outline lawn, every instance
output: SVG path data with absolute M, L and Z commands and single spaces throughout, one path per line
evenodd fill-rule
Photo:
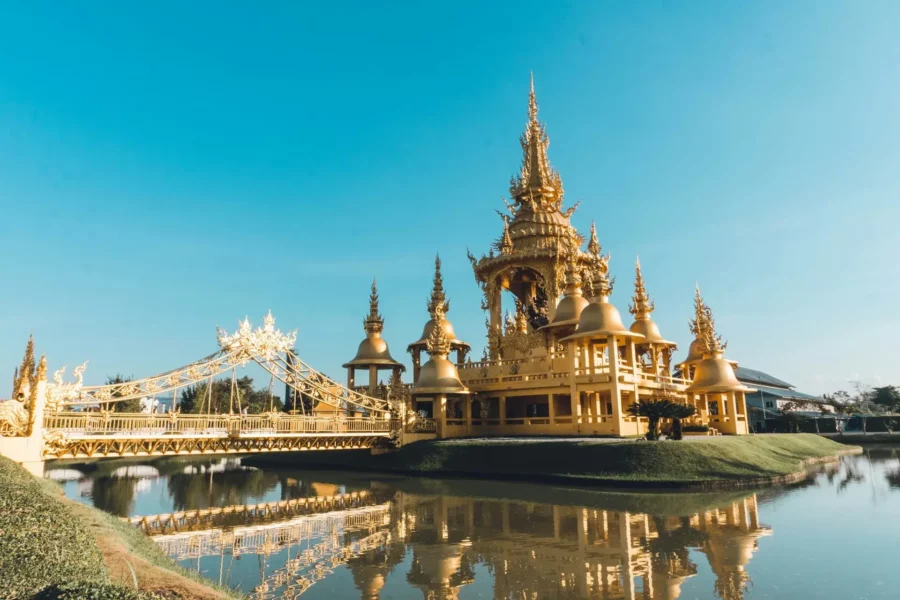
M 10 460 L 0 456 L 0 598 L 13 600 L 21 598 L 50 599 L 145 600 L 160 598 L 196 598 L 221 599 L 232 597 L 227 591 L 213 589 L 166 557 L 154 542 L 118 519 L 94 508 L 78 504 L 65 498 L 58 484 L 35 477 Z
M 681 442 L 579 438 L 480 438 L 447 440 L 410 444 L 393 453 L 373 456 L 366 451 L 313 453 L 253 457 L 248 463 L 277 466 L 348 468 L 433 475 L 468 475 L 523 479 L 535 481 L 581 481 L 586 484 L 652 485 L 701 487 L 706 483 L 713 487 L 792 474 L 802 469 L 805 460 L 831 457 L 848 451 L 848 447 L 812 434 L 787 434 L 783 435 L 733 436 L 693 438 Z

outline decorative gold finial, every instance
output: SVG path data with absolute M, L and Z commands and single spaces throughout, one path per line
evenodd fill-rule
M 655 303 L 649 297 L 646 291 L 640 265 L 639 256 L 635 264 L 636 269 L 635 288 L 635 293 L 632 299 L 633 303 L 629 307 L 629 311 L 637 319 L 648 319 L 655 308 Z
M 715 321 L 711 310 L 705 303 L 700 292 L 699 286 L 697 284 L 694 303 L 695 307 L 695 317 L 690 324 L 690 330 L 701 344 L 701 353 L 705 356 L 710 356 L 724 352 L 728 344 L 722 340 L 721 336 L 716 333 L 715 326 Z
M 434 327 L 426 342 L 426 349 L 429 355 L 446 357 L 450 351 L 450 343 L 445 334 L 443 323 L 445 318 L 444 303 L 438 302 L 435 306 L 432 316 L 434 323 Z
M 590 229 L 590 236 L 589 241 L 587 247 L 588 251 L 595 259 L 599 257 L 602 250 L 597 235 L 595 223 L 596 222 L 592 221 Z
M 429 313 L 432 317 L 432 319 L 436 319 L 435 312 L 437 306 L 441 304 L 444 315 L 450 310 L 450 304 L 446 297 L 443 286 L 443 281 L 441 271 L 441 261 L 438 253 L 435 259 L 435 273 L 433 279 L 433 288 L 429 299 L 427 303 L 427 308 Z
M 13 383 L 12 398 L 21 400 L 28 398 L 35 383 L 35 374 L 34 343 L 33 334 L 31 334 L 27 343 L 22 362 L 15 374 Z
M 510 235 L 509 226 L 509 222 L 508 218 L 504 214 L 504 223 L 503 234 L 499 245 L 499 249 L 502 254 L 508 254 L 512 253 L 513 249 L 513 243 L 512 239 Z
M 373 277 L 370 296 L 370 309 L 369 314 L 364 320 L 364 328 L 367 333 L 379 333 L 383 331 L 384 321 L 379 312 L 379 297 L 377 291 L 377 283 Z
M 549 141 L 543 125 L 538 118 L 538 108 L 532 75 L 530 81 L 528 112 L 528 120 L 525 131 L 520 138 L 520 143 L 523 150 L 523 160 L 519 175 L 511 180 L 510 194 L 517 204 L 526 205 L 533 210 L 546 211 L 559 211 L 563 196 L 563 189 L 560 175 L 550 166 L 547 154 Z

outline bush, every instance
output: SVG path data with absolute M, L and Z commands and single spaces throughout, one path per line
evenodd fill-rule
M 685 424 L 682 428 L 682 432 L 707 432 L 710 430 L 709 426 L 705 425 L 689 424 Z
M 9 459 L 0 457 L 0 598 L 9 599 L 27 598 L 50 585 L 77 580 L 100 583 L 106 580 L 107 574 L 102 555 L 94 537 L 85 524 L 74 516 L 66 504 L 53 496 L 62 494 L 56 484 L 36 478 Z
M 162 597 L 148 592 L 144 592 L 108 583 L 84 582 L 71 583 L 49 586 L 34 596 L 31 600 L 162 600 Z

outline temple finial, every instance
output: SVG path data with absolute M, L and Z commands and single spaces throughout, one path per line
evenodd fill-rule
M 711 309 L 705 303 L 700 292 L 699 286 L 697 284 L 694 303 L 695 307 L 695 318 L 691 321 L 690 326 L 691 332 L 695 335 L 695 339 L 700 341 L 703 356 L 711 356 L 722 352 L 727 348 L 727 343 L 722 340 L 721 336 L 716 333 L 715 322 Z
M 523 152 L 523 160 L 519 175 L 511 180 L 510 194 L 517 204 L 526 205 L 533 210 L 559 212 L 563 197 L 562 183 L 558 173 L 550 166 L 547 154 L 549 143 L 543 124 L 538 119 L 538 108 L 532 72 L 530 79 L 528 110 L 528 119 L 525 131 L 519 139 Z
M 500 243 L 498 247 L 502 254 L 508 254 L 512 253 L 513 249 L 513 242 L 510 234 L 509 227 L 509 223 L 508 218 L 504 217 L 504 223 L 503 234 Z
M 649 297 L 646 291 L 640 265 L 639 256 L 635 263 L 636 272 L 635 283 L 635 293 L 632 299 L 633 304 L 629 305 L 629 311 L 637 319 L 648 319 L 655 308 L 655 303 Z
M 14 377 L 12 396 L 13 399 L 27 398 L 34 383 L 35 377 L 34 343 L 33 334 L 30 334 L 26 347 L 22 362 Z
M 384 321 L 379 312 L 379 298 L 377 290 L 377 281 L 373 278 L 369 300 L 370 300 L 369 314 L 364 320 L 364 328 L 367 333 L 377 333 L 383 330 Z
M 594 258 L 598 258 L 602 250 L 598 240 L 595 223 L 593 220 L 591 223 L 589 241 L 587 247 L 588 251 Z
M 441 271 L 441 261 L 438 253 L 436 254 L 435 261 L 435 271 L 433 279 L 433 288 L 429 299 L 427 303 L 427 310 L 433 319 L 437 305 L 441 305 L 445 314 L 450 310 L 450 304 L 446 297 L 443 286 L 443 281 Z

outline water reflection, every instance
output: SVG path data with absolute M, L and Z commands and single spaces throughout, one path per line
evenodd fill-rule
M 756 494 L 621 494 L 510 483 L 379 478 L 343 473 L 266 471 L 247 467 L 235 459 L 197 460 L 171 459 L 124 465 L 119 461 L 81 465 L 61 465 L 47 476 L 63 482 L 67 493 L 118 515 L 145 515 L 135 521 L 182 565 L 258 599 L 351 597 L 444 600 L 471 597 L 502 599 L 630 599 L 721 598 L 780 597 L 792 585 L 802 593 L 817 580 L 796 577 L 805 564 L 795 558 L 818 548 L 786 548 L 817 532 L 835 530 L 835 540 L 828 552 L 838 551 L 850 540 L 840 528 L 845 521 L 832 519 L 824 530 L 822 517 L 867 496 L 870 510 L 890 511 L 900 506 L 900 460 L 896 450 L 874 451 L 825 467 L 800 486 L 767 490 Z M 878 533 L 888 540 L 896 539 L 887 521 L 859 538 L 877 546 Z M 760 515 L 762 505 L 784 508 L 766 515 L 783 518 L 771 528 Z M 779 531 L 780 546 L 760 545 L 760 539 Z M 823 505 L 817 519 L 803 520 L 818 505 Z M 804 493 L 815 499 L 797 503 Z

